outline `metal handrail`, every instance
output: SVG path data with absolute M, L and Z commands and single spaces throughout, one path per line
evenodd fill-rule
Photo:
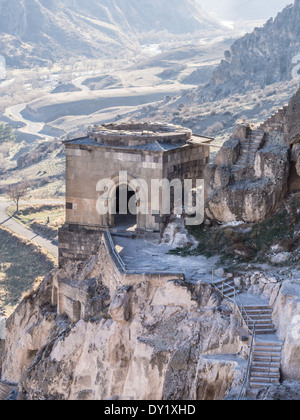
M 221 293 L 223 297 L 234 303 L 236 309 L 251 336 L 252 336 L 250 348 L 247 368 L 245 378 L 239 395 L 237 400 L 241 400 L 243 394 L 249 381 L 250 373 L 253 360 L 254 349 L 254 345 L 256 337 L 256 321 L 251 318 L 248 314 L 240 297 L 236 295 L 237 290 L 224 281 L 222 284 L 222 290 L 217 286 L 213 282 L 213 286 Z M 234 291 L 234 299 L 229 297 L 224 294 L 224 284 L 228 288 Z M 248 325 L 250 320 L 253 325 L 253 330 L 251 331 Z M 237 302 L 238 300 L 240 304 L 240 307 Z M 242 313 L 240 309 L 240 308 L 242 308 Z
M 116 249 L 115 244 L 112 237 L 109 226 L 107 220 L 106 223 L 106 233 L 108 242 L 112 252 L 115 258 L 126 275 L 127 274 L 152 274 L 157 273 L 155 274 L 166 275 L 164 274 L 177 276 L 180 275 L 185 276 L 185 273 L 181 272 L 165 271 L 161 272 L 155 270 L 155 266 L 154 265 L 154 269 L 147 271 L 140 271 L 129 269 L 127 267 L 121 256 L 119 254 Z
M 252 336 L 252 337 L 249 355 L 246 373 L 244 381 L 242 385 L 242 387 L 238 397 L 237 400 L 240 401 L 244 395 L 243 395 L 246 390 L 247 384 L 248 386 L 251 371 L 252 361 L 253 363 L 254 348 L 256 333 L 255 328 L 253 333 Z
M 120 255 L 116 250 L 115 245 L 112 238 L 108 223 L 106 222 L 106 231 L 109 243 L 113 253 L 119 264 L 124 272 L 128 272 L 127 271 L 126 265 Z

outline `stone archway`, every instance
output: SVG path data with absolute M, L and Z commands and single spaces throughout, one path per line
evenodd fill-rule
M 114 197 L 115 203 L 116 213 L 114 216 L 114 227 L 121 230 L 128 231 L 135 231 L 137 226 L 137 222 L 136 193 L 128 184 L 121 184 L 116 188 Z M 135 213 L 132 213 L 131 210 L 134 210 Z
M 121 173 L 112 178 L 112 184 L 106 192 L 107 201 L 110 211 L 106 217 L 110 227 L 115 228 L 121 231 L 134 231 L 141 228 L 143 213 L 148 206 L 148 189 L 146 181 L 137 180 L 136 178 L 126 173 L 125 177 L 123 173 Z M 119 198 L 123 188 L 123 195 L 128 197 L 120 205 Z

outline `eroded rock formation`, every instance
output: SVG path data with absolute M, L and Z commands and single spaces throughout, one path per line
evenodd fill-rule
M 224 58 L 213 74 L 212 81 L 216 95 L 221 96 L 225 96 L 230 93 L 248 90 L 256 86 L 264 87 L 273 83 L 285 80 L 291 80 L 295 71 L 297 71 L 295 59 L 299 53 L 299 46 L 298 27 L 300 12 L 300 4 L 299 0 L 295 0 L 293 5 L 286 7 L 275 19 L 271 18 L 263 27 L 254 29 L 252 33 L 246 35 L 234 43 L 229 50 L 225 52 Z
M 216 310 L 222 303 L 220 297 L 208 283 L 191 284 L 182 280 L 144 279 L 132 285 L 111 283 L 111 287 L 103 284 L 103 253 L 80 264 L 70 264 L 63 269 L 55 271 L 45 279 L 40 288 L 21 303 L 7 324 L 5 348 L 0 359 L 2 363 L 2 381 L 19 383 L 19 400 L 83 400 L 116 398 L 151 399 L 221 399 L 237 393 L 243 380 L 248 344 L 242 341 L 243 332 L 235 315 Z M 56 307 L 51 304 L 54 298 L 53 286 L 59 277 L 69 285 L 72 278 L 73 283 L 95 284 L 95 290 L 85 304 L 90 309 L 78 322 L 72 322 L 66 314 L 57 314 Z M 217 358 L 222 373 L 216 381 L 216 367 L 211 365 L 213 358 Z M 54 299 L 63 299 L 61 294 Z M 207 355 L 214 355 L 210 361 Z
M 230 139 L 225 143 L 212 164 L 208 165 L 206 169 L 206 213 L 209 219 L 225 222 L 239 221 L 252 222 L 260 222 L 275 212 L 281 205 L 284 198 L 291 192 L 298 192 L 300 188 L 300 122 L 299 118 L 300 106 L 300 90 L 292 97 L 288 105 L 281 109 L 257 129 L 253 129 L 248 125 L 244 124 L 237 127 Z
M 263 220 L 277 210 L 288 190 L 288 178 L 290 169 L 289 148 L 283 144 L 274 144 L 271 136 L 266 135 L 263 131 L 253 130 L 247 126 L 239 126 L 230 139 L 226 142 L 213 163 L 206 167 L 206 186 L 207 190 L 206 213 L 210 219 L 225 222 L 239 221 L 256 222 Z
M 284 342 L 282 362 L 282 375 L 284 380 L 291 380 L 300 381 L 300 368 L 299 370 L 300 362 L 300 305 L 299 301 L 300 297 L 300 280 L 291 280 L 284 282 L 277 299 L 276 298 L 274 309 L 275 307 L 274 316 L 275 322 L 278 329 L 279 336 Z

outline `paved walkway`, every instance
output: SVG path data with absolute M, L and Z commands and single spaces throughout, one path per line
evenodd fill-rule
M 134 239 L 118 237 L 114 237 L 113 239 L 117 249 L 124 262 L 129 270 L 133 270 L 149 272 L 157 271 L 162 272 L 176 272 L 185 274 L 186 279 L 191 282 L 196 282 L 200 280 L 209 282 L 212 281 L 212 271 L 219 259 L 218 257 L 207 258 L 203 256 L 189 256 L 184 258 L 176 255 L 171 255 L 167 253 L 172 249 L 169 245 L 163 244 L 157 244 L 138 239 Z
M 7 208 L 13 204 L 9 201 L 0 199 L 0 226 L 4 226 L 19 236 L 23 237 L 37 245 L 41 247 L 50 253 L 56 258 L 58 258 L 58 244 L 47 239 L 37 234 L 30 229 L 26 227 L 9 216 L 6 212 Z M 39 201 L 29 202 L 32 204 L 47 204 L 51 203 L 55 204 L 58 201 L 52 201 L 48 200 L 46 201 Z M 26 203 L 25 201 L 21 204 Z

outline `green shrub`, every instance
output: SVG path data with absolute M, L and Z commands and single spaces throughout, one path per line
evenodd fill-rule
M 14 132 L 11 126 L 7 125 L 3 123 L 0 123 L 0 144 L 7 142 L 15 141 L 15 137 Z

